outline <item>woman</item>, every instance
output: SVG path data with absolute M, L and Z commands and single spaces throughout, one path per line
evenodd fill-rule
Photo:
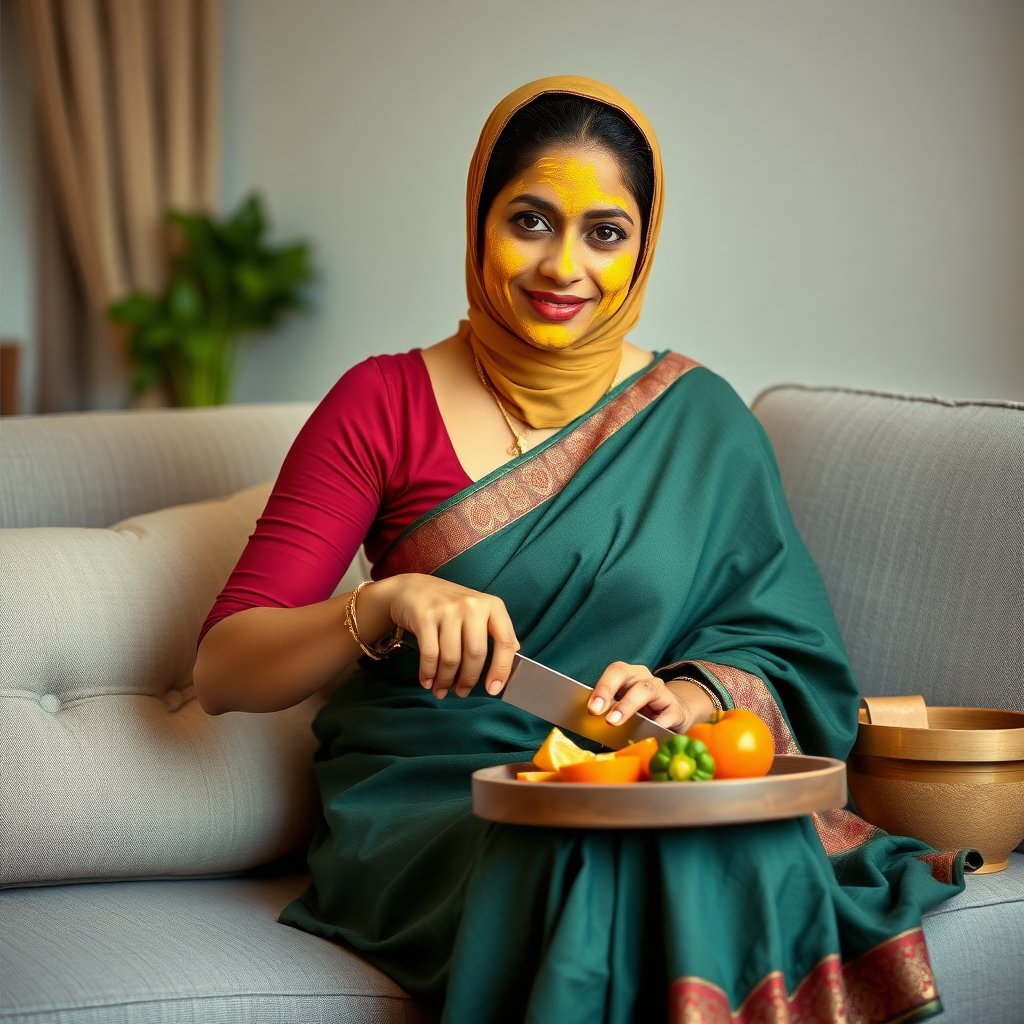
M 846 757 L 855 734 L 858 696 L 821 580 L 790 519 L 768 440 L 742 402 L 721 379 L 679 354 L 644 352 L 624 340 L 638 318 L 661 221 L 662 185 L 658 144 L 644 116 L 620 94 L 591 80 L 563 77 L 526 85 L 499 104 L 484 127 L 469 174 L 467 276 L 471 313 L 457 335 L 425 351 L 368 360 L 345 375 L 309 420 L 288 456 L 264 516 L 205 626 L 195 672 L 197 694 L 208 712 L 276 710 L 302 700 L 364 654 L 315 723 L 324 815 L 310 852 L 313 887 L 284 911 L 281 920 L 353 947 L 419 997 L 444 1000 L 444 1021 L 631 1021 L 643 1015 L 686 1021 L 919 1021 L 940 1011 L 920 926 L 922 911 L 963 888 L 963 857 L 879 832 L 847 812 L 738 827 L 623 832 L 518 828 L 485 823 L 470 811 L 470 774 L 485 766 L 529 760 L 550 726 L 497 700 L 516 650 L 596 686 L 589 710 L 617 725 L 641 710 L 680 733 L 722 706 L 748 706 L 769 722 L 778 749 Z M 377 581 L 344 595 L 330 596 L 361 541 Z M 419 655 L 397 649 L 395 627 L 416 634 Z

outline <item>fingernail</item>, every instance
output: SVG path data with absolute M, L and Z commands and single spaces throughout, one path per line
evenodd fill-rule
M 471 691 L 471 688 L 462 688 L 456 690 L 457 696 L 461 698 L 468 696 Z
M 444 699 L 448 692 L 448 689 L 441 689 L 436 692 L 436 698 L 440 700 L 440 699 Z
M 618 724 L 622 719 L 622 714 L 619 710 L 615 710 L 608 715 L 606 720 L 611 724 L 614 725 Z
M 603 699 L 599 697 L 592 699 L 590 706 L 590 710 L 594 713 L 600 713 L 606 704 Z
M 487 692 L 492 695 L 495 695 L 499 693 L 501 688 L 501 681 L 496 679 L 488 682 L 486 685 Z
M 425 689 L 432 689 L 433 683 L 433 679 L 427 679 L 421 682 L 421 686 Z

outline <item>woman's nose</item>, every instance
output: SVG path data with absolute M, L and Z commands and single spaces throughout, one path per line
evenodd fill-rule
M 553 281 L 563 286 L 580 279 L 581 275 L 581 263 L 576 248 L 576 242 L 571 233 L 567 233 L 552 246 L 539 268 L 541 273 Z

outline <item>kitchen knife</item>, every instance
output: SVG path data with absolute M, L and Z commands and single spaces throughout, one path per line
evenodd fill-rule
M 620 726 L 609 726 L 604 717 L 591 714 L 587 709 L 587 703 L 594 689 L 526 657 L 516 654 L 508 681 L 500 696 L 503 701 L 553 724 L 613 749 L 626 747 L 630 740 L 636 742 L 652 736 L 660 742 L 675 734 L 637 713 Z

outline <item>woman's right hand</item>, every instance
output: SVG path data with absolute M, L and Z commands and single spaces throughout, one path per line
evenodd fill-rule
M 391 622 L 416 635 L 419 652 L 419 682 L 426 689 L 431 689 L 437 699 L 443 699 L 454 685 L 457 696 L 466 697 L 480 677 L 488 652 L 488 638 L 493 639 L 493 655 L 487 671 L 486 690 L 493 695 L 498 694 L 507 682 L 514 655 L 521 647 L 502 599 L 429 575 L 410 573 L 388 578 L 367 589 L 361 597 L 369 597 L 372 590 L 379 588 L 379 596 L 386 599 Z

